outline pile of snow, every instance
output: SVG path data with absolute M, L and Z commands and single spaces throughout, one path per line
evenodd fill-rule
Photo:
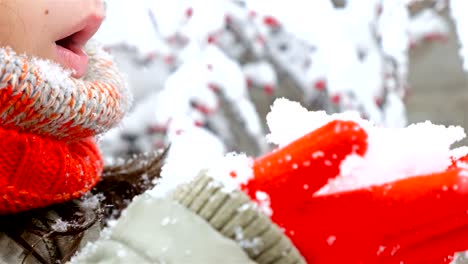
M 269 63 L 264 61 L 248 63 L 243 66 L 243 71 L 247 81 L 249 88 L 256 87 L 262 88 L 265 92 L 270 94 L 273 93 L 277 83 L 278 82 L 276 73 L 273 66 Z
M 179 134 L 168 132 L 172 135 L 171 140 L 171 147 L 165 164 L 162 169 L 161 176 L 156 187 L 148 193 L 157 197 L 164 197 L 179 186 L 183 184 L 188 183 L 198 176 L 200 172 L 204 171 L 210 176 L 222 183 L 226 192 L 230 192 L 239 188 L 240 183 L 244 183 L 253 176 L 252 167 L 252 159 L 242 154 L 225 154 L 224 144 L 217 138 L 205 130 L 197 127 L 193 127 L 184 131 Z
M 207 175 L 223 183 L 225 192 L 230 192 L 239 189 L 240 184 L 246 184 L 253 176 L 253 172 L 252 167 L 253 163 L 253 159 L 241 154 L 229 153 L 224 157 L 211 165 L 207 171 Z
M 410 43 L 413 45 L 417 44 L 427 39 L 428 40 L 447 39 L 450 30 L 448 22 L 435 11 L 431 9 L 427 9 L 415 15 L 410 21 L 408 27 L 410 39 Z
M 371 127 L 371 123 L 360 118 L 358 112 L 347 112 L 329 115 L 324 111 L 309 111 L 297 102 L 294 102 L 284 98 L 280 98 L 275 100 L 270 112 L 267 116 L 267 123 L 271 133 L 267 135 L 267 141 L 280 147 L 284 147 L 292 142 L 308 133 L 317 129 L 336 119 L 353 121 L 359 124 L 364 128 L 367 127 Z
M 363 157 L 353 154 L 349 155 L 340 165 L 340 175 L 315 194 L 321 195 L 363 188 L 386 183 L 412 176 L 428 174 L 445 171 L 451 164 L 451 158 L 455 156 L 463 156 L 468 154 L 467 148 L 451 149 L 452 144 L 462 139 L 466 136 L 463 128 L 452 126 L 448 127 L 431 124 L 429 121 L 411 125 L 405 128 L 386 128 L 376 126 L 370 122 L 361 119 L 355 114 L 349 113 L 328 115 L 324 112 L 309 112 L 297 103 L 282 99 L 278 99 L 274 104 L 270 113 L 267 118 L 269 127 L 271 132 L 268 136 L 269 141 L 283 147 L 298 138 L 324 125 L 333 120 L 352 120 L 358 123 L 368 134 L 368 149 Z

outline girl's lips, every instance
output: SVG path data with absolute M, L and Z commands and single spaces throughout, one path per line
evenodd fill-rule
M 83 77 L 86 73 L 88 68 L 89 62 L 88 56 L 86 54 L 83 50 L 83 48 L 77 45 L 69 44 L 66 48 L 56 44 L 56 54 L 59 65 L 60 64 L 66 68 L 73 70 L 73 77 L 78 78 Z
M 57 62 L 66 68 L 73 70 L 73 77 L 80 78 L 86 74 L 89 63 L 88 57 L 84 51 L 83 48 L 88 41 L 96 32 L 102 23 L 103 17 L 98 15 L 91 15 L 64 33 L 59 39 L 55 41 L 55 47 Z

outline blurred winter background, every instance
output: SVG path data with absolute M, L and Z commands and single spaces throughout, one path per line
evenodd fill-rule
M 111 131 L 100 140 L 103 151 L 108 159 L 151 150 L 179 141 L 184 142 L 185 146 L 206 153 L 244 152 L 250 155 L 260 155 L 270 148 L 265 139 L 267 133 L 265 116 L 275 98 L 285 97 L 299 101 L 309 109 L 332 112 L 357 111 L 364 117 L 384 126 L 401 127 L 416 121 L 431 120 L 435 123 L 468 127 L 468 118 L 464 116 L 468 108 L 468 86 L 466 70 L 468 70 L 468 20 L 462 18 L 468 7 L 468 0 L 321 0 L 317 1 L 287 0 L 266 1 L 258 0 L 108 0 L 107 5 L 107 16 L 103 26 L 96 37 L 115 57 L 121 69 L 125 72 L 134 95 L 134 109 L 120 127 Z

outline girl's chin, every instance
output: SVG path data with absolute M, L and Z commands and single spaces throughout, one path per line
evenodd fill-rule
M 72 70 L 73 72 L 72 76 L 76 78 L 82 78 L 86 73 L 88 68 L 89 62 L 88 57 L 82 48 L 73 48 L 68 49 L 58 45 L 56 45 L 56 54 L 57 62 L 63 66 L 64 68 Z

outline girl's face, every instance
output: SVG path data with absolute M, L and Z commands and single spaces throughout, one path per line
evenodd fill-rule
M 104 16 L 104 7 L 103 0 L 0 0 L 0 47 L 10 46 L 17 52 L 52 60 L 73 71 L 75 77 L 82 77 L 86 72 L 88 65 L 88 59 L 82 48 L 98 29 Z

